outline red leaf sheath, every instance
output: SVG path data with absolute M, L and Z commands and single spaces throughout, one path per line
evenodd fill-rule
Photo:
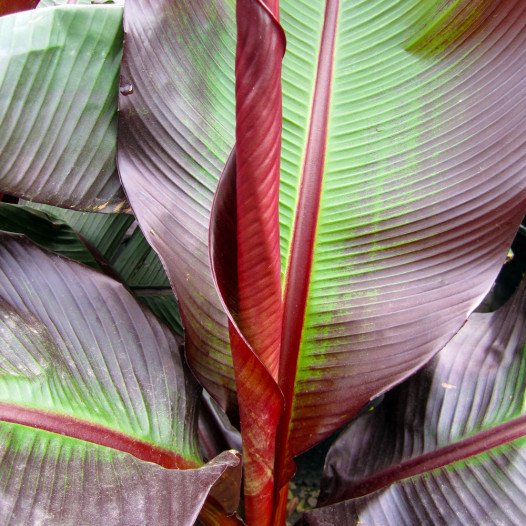
M 237 199 L 237 259 L 238 281 L 238 324 L 244 336 L 273 377 L 277 379 L 282 314 L 278 203 L 282 119 L 281 96 L 281 63 L 285 45 L 283 33 L 272 13 L 260 2 L 252 0 L 239 0 L 237 4 L 238 35 L 236 59 L 236 141 L 237 163 L 236 189 Z

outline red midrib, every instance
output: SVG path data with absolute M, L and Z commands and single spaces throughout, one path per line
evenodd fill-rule
M 277 438 L 277 450 L 282 455 L 277 460 L 277 474 L 281 472 L 284 466 L 287 447 L 298 358 L 309 287 L 324 168 L 334 51 L 339 5 L 339 0 L 327 0 L 323 25 L 314 91 L 312 102 L 305 156 L 303 165 L 288 267 L 285 285 L 283 327 L 280 356 L 279 383 L 285 398 L 285 409 Z
M 465 439 L 414 458 L 405 461 L 371 475 L 367 478 L 349 488 L 334 499 L 325 501 L 321 504 L 325 506 L 346 500 L 361 497 L 379 490 L 392 484 L 414 476 L 418 476 L 436 469 L 467 459 L 526 436 L 526 416 L 522 416 L 513 420 L 479 432 Z
M 169 469 L 190 469 L 200 467 L 196 463 L 185 459 L 173 451 L 167 450 L 100 425 L 65 415 L 45 411 L 6 403 L 0 403 L 0 421 L 15 423 L 62 435 L 107 447 L 130 454 L 142 460 L 154 463 Z

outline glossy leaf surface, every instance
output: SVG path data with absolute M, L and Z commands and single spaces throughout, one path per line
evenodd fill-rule
M 155 5 L 143 0 L 132 0 L 126 3 L 124 22 L 126 36 L 121 78 L 118 162 L 120 175 L 135 213 L 147 240 L 160 255 L 181 306 L 186 332 L 186 354 L 200 381 L 230 413 L 236 412 L 234 377 L 228 341 L 227 317 L 222 307 L 213 283 L 208 254 L 208 227 L 213 196 L 220 173 L 234 143 L 234 96 L 235 16 L 233 2 L 213 1 L 172 2 L 163 0 Z
M 0 190 L 11 195 L 71 208 L 106 211 L 119 210 L 127 205 L 115 170 L 115 152 L 117 123 L 116 104 L 119 70 L 122 52 L 122 6 L 67 6 L 41 9 L 7 16 L 0 19 L 0 47 L 3 51 L 0 57 Z
M 378 523 L 390 522 L 398 524 L 522 524 L 526 519 L 524 472 L 526 468 L 526 415 L 524 409 L 526 342 L 526 282 L 511 300 L 496 313 L 473 313 L 463 328 L 425 369 L 387 395 L 380 406 L 351 425 L 332 447 L 326 459 L 325 476 L 322 486 L 321 503 L 346 501 L 309 512 L 305 521 L 308 525 Z
M 0 414 L 3 451 L 0 473 L 1 511 L 3 522 L 15 524 L 26 521 L 97 524 L 104 509 L 109 519 L 135 524 L 153 521 L 160 524 L 193 524 L 212 487 L 220 479 L 231 484 L 235 493 L 239 478 L 239 459 L 235 452 L 227 452 L 202 468 L 196 442 L 196 407 L 199 389 L 185 372 L 175 337 L 147 311 L 117 282 L 84 266 L 42 250 L 24 238 L 2 234 L 0 250 L 0 278 L 1 338 Z M 214 498 L 223 495 L 220 502 L 230 506 L 237 499 L 221 488 L 213 490 Z

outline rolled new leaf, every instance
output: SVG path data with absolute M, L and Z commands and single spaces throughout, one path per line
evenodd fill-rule
M 236 147 L 226 167 L 216 193 L 212 212 L 210 246 L 212 268 L 229 318 L 230 337 L 244 449 L 244 491 L 246 516 L 249 524 L 273 524 L 276 493 L 274 471 L 276 453 L 275 442 L 283 401 L 277 385 L 279 370 L 283 310 L 282 306 L 278 211 L 282 114 L 281 107 L 281 63 L 285 48 L 285 36 L 277 19 L 279 15 L 276 2 L 241 0 L 236 3 L 237 38 L 236 56 Z
M 7 16 L 0 19 L 0 47 L 3 51 L 0 60 L 0 191 L 19 197 L 64 207 L 100 211 L 121 211 L 127 204 L 115 169 L 115 157 L 117 122 L 116 102 L 119 70 L 122 52 L 122 6 L 67 6 L 47 8 Z
M 203 468 L 196 441 L 196 406 L 200 392 L 190 376 L 186 374 L 175 337 L 146 310 L 119 283 L 89 268 L 43 250 L 24 238 L 0 233 L 0 355 L 0 426 L 4 435 L 0 491 L 2 522 L 27 522 L 97 524 L 102 514 L 125 523 L 193 524 L 212 487 L 218 480 L 232 477 L 233 492 L 239 483 L 239 461 L 234 453 L 227 453 Z M 220 491 L 231 512 L 232 496 Z M 130 497 L 136 507 L 134 515 L 127 509 Z M 185 489 L 185 483 L 195 485 L 194 489 Z M 182 499 L 183 494 L 196 500 Z
M 351 425 L 332 447 L 327 456 L 319 508 L 306 514 L 305 523 L 309 525 L 377 523 L 414 524 L 522 524 L 526 519 L 524 472 L 526 468 L 526 416 L 523 404 L 525 381 L 522 372 L 526 364 L 526 280 L 512 299 L 496 313 L 473 313 L 465 325 L 431 364 L 407 382 L 387 395 L 380 406 Z
M 237 261 L 238 245 L 236 212 L 237 194 L 235 182 L 236 173 L 235 152 L 229 159 L 217 189 L 212 211 L 210 239 L 210 247 L 212 271 L 226 311 L 229 316 L 229 330 L 235 373 L 242 434 L 245 472 L 244 491 L 248 524 L 257 523 L 264 525 L 272 523 L 276 489 L 274 476 L 275 438 L 283 405 L 283 399 L 271 370 L 258 351 L 247 338 L 240 326 L 238 314 L 239 310 L 239 292 L 237 276 L 238 260 Z
M 268 1 L 240 0 L 236 2 L 237 36 L 236 61 L 236 161 L 235 172 L 228 182 L 235 185 L 237 211 L 230 210 L 236 221 L 236 245 L 237 263 L 235 268 L 237 287 L 235 317 L 242 333 L 274 379 L 278 378 L 283 310 L 282 305 L 278 207 L 279 195 L 282 114 L 281 99 L 281 64 L 285 49 L 285 35 L 277 20 L 279 16 L 277 7 L 270 9 Z

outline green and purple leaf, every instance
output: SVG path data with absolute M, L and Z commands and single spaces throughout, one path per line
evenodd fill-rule
M 2 458 L 0 465 L 0 492 L 2 525 L 32 524 L 74 526 L 79 524 L 99 526 L 102 519 L 110 524 L 125 524 L 131 526 L 142 526 L 146 524 L 193 526 L 214 484 L 223 477 L 232 482 L 239 467 L 239 459 L 231 452 L 226 452 L 201 468 L 181 470 L 167 469 L 150 462 L 144 462 L 129 454 L 110 448 L 29 427 L 14 424 L 0 423 L 0 451 Z M 225 524 L 236 524 L 235 518 L 225 517 L 225 513 L 218 512 L 216 522 L 202 521 L 206 525 Z
M 210 490 L 215 496 L 224 494 L 224 487 L 217 495 L 212 488 L 219 480 L 231 479 L 234 488 L 239 474 L 239 460 L 234 452 L 227 452 L 204 467 L 199 455 L 196 436 L 198 389 L 185 370 L 176 339 L 151 313 L 141 307 L 122 285 L 88 267 L 44 251 L 24 238 L 1 234 L 0 257 L 0 413 L 3 453 L 0 465 L 0 493 L 2 522 L 15 524 L 25 522 L 97 524 L 103 512 L 108 519 L 128 523 L 193 524 Z M 134 519 L 128 518 L 130 502 L 134 502 Z M 159 505 L 154 507 L 149 500 L 153 494 Z M 187 482 L 195 488 L 183 488 Z M 53 484 L 63 489 L 55 492 Z M 225 502 L 233 503 L 231 494 Z
M 361 417 L 346 430 L 332 447 L 327 456 L 320 500 L 322 507 L 306 514 L 305 523 L 314 526 L 329 524 L 423 524 L 523 524 L 526 518 L 524 475 L 526 467 L 526 416 L 524 406 L 526 351 L 526 280 L 512 299 L 496 313 L 474 313 L 460 331 L 428 366 L 404 384 L 387 394 L 382 404 L 368 415 Z
M 292 418 L 287 440 L 284 433 L 279 439 L 293 456 L 315 444 L 359 411 L 368 401 L 407 377 L 445 345 L 489 290 L 526 209 L 525 100 L 526 83 L 524 79 L 526 7 L 521 1 L 475 3 L 426 1 L 362 3 L 337 1 L 282 4 L 282 23 L 287 33 L 288 49 L 283 65 L 284 107 L 281 210 L 283 267 L 286 271 L 284 343 L 281 352 L 294 396 L 286 395 Z M 305 40 L 307 26 L 316 33 Z M 440 21 L 440 27 L 429 25 L 432 20 Z
M 0 191 L 14 196 L 69 208 L 103 211 L 119 211 L 127 206 L 115 167 L 117 120 L 116 106 L 119 70 L 122 53 L 122 6 L 79 6 L 67 5 L 60 7 L 46 8 L 0 17 L 0 169 Z

